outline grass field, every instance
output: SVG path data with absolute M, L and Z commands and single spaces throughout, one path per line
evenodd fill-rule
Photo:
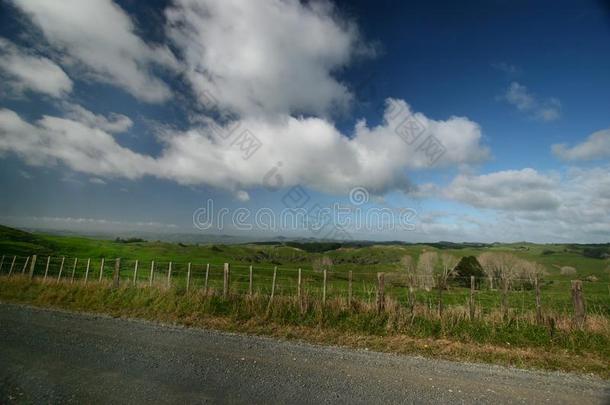
M 365 344 L 381 350 L 422 353 L 441 357 L 556 369 L 591 372 L 610 377 L 610 276 L 608 259 L 585 257 L 584 250 L 592 247 L 578 245 L 495 244 L 486 246 L 446 244 L 418 245 L 395 244 L 275 243 L 232 245 L 191 245 L 142 241 L 119 241 L 35 234 L 0 226 L 0 252 L 4 257 L 0 271 L 0 300 L 150 319 L 286 337 L 297 337 L 317 342 L 346 344 L 358 347 Z M 470 320 L 468 304 L 471 289 L 460 286 L 459 280 L 453 280 L 443 294 L 444 314 L 437 314 L 437 291 L 418 288 L 413 308 L 409 304 L 404 274 L 399 261 L 405 254 L 417 258 L 422 252 L 434 250 L 448 252 L 458 257 L 477 256 L 486 251 L 508 252 L 543 265 L 547 273 L 541 281 L 542 308 L 545 319 L 543 323 L 536 322 L 534 290 L 524 287 L 509 291 L 509 314 L 500 311 L 501 292 L 488 288 L 483 278 L 475 294 L 476 317 Z M 573 279 L 582 279 L 588 317 L 583 329 L 573 328 L 570 285 Z M 327 272 L 326 303 L 322 304 L 323 273 L 312 268 L 312 262 L 324 255 L 333 259 L 333 268 Z M 381 313 L 376 310 L 377 272 L 386 274 L 386 309 Z M 228 299 L 222 296 L 224 262 L 231 265 L 230 289 Z M 110 288 L 116 258 L 120 258 L 120 289 Z M 349 271 L 353 272 L 353 303 L 349 305 L 347 299 Z M 302 300 L 296 300 L 298 268 L 302 270 Z M 37 255 L 33 282 L 28 277 L 31 254 Z M 277 272 L 274 302 L 269 304 L 274 268 Z M 559 269 L 564 266 L 575 267 L 577 274 L 563 276 Z M 249 266 L 253 267 L 253 295 L 249 296 Z M 186 288 L 189 262 L 191 271 L 188 294 Z M 168 283 L 170 261 L 172 266 L 171 279 Z M 206 289 L 205 273 L 210 264 Z M 134 283 L 136 260 L 139 268 Z M 152 288 L 148 288 L 153 267 Z M 104 264 L 101 282 L 100 275 L 102 260 Z M 401 341 L 406 347 L 396 347 Z
M 63 277 L 70 278 L 76 257 L 75 279 L 83 279 L 90 258 L 89 280 L 99 279 L 101 263 L 104 257 L 104 277 L 111 277 L 115 258 L 121 257 L 121 276 L 125 281 L 132 280 L 136 259 L 138 263 L 137 282 L 144 285 L 149 282 L 151 265 L 154 260 L 154 283 L 160 285 L 166 284 L 169 263 L 172 262 L 171 286 L 180 289 L 186 288 L 187 265 L 191 263 L 191 288 L 203 288 L 206 265 L 210 265 L 208 287 L 217 290 L 222 287 L 224 263 L 231 263 L 231 289 L 236 292 L 247 292 L 249 282 L 249 266 L 253 265 L 253 289 L 262 294 L 270 293 L 273 270 L 277 266 L 276 295 L 295 295 L 297 287 L 297 269 L 302 268 L 303 287 L 311 296 L 321 296 L 322 273 L 312 270 L 312 261 L 324 255 L 330 257 L 334 264 L 327 276 L 327 298 L 346 297 L 348 272 L 353 271 L 353 296 L 366 300 L 374 300 L 377 286 L 377 272 L 386 272 L 386 294 L 400 302 L 407 301 L 407 291 L 400 265 L 401 256 L 410 255 L 415 259 L 425 250 L 441 250 L 459 257 L 477 256 L 486 251 L 510 252 L 527 260 L 538 262 L 546 268 L 547 274 L 541 282 L 542 304 L 546 311 L 570 313 L 572 307 L 570 293 L 571 279 L 583 280 L 588 312 L 610 316 L 610 260 L 585 257 L 582 251 L 587 247 L 580 245 L 539 245 L 527 243 L 478 246 L 449 244 L 445 245 L 379 245 L 365 244 L 361 246 L 332 244 L 292 244 L 194 245 L 141 241 L 131 242 L 35 234 L 0 226 L 0 254 L 5 255 L 2 272 L 6 273 L 12 259 L 16 255 L 15 271 L 22 271 L 28 255 L 37 254 L 36 275 L 44 274 L 47 257 L 51 256 L 48 274 L 49 278 L 57 278 L 64 257 Z M 515 311 L 525 312 L 535 308 L 534 290 L 517 288 L 509 293 L 509 305 Z M 459 287 L 456 279 L 453 284 L 442 296 L 445 305 L 466 305 L 470 293 L 468 288 Z M 476 293 L 476 302 L 481 311 L 492 311 L 500 306 L 500 293 L 483 288 Z M 415 292 L 418 303 L 430 305 L 436 300 L 435 292 L 421 289 Z M 578 272 L 574 275 L 561 275 L 560 268 L 564 266 L 574 267 Z

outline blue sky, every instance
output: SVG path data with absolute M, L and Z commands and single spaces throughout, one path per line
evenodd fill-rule
M 311 237 L 419 241 L 447 240 L 466 241 L 607 242 L 610 234 L 610 97 L 610 17 L 603 1 L 525 2 L 485 1 L 456 4 L 452 2 L 338 2 L 174 0 L 142 3 L 105 0 L 59 2 L 7 0 L 0 2 L 0 186 L 5 197 L 0 200 L 0 222 L 17 226 L 81 231 L 184 232 L 236 234 L 265 238 L 279 235 Z M 279 218 L 296 192 L 309 219 L 315 207 L 347 209 L 346 224 L 334 212 L 318 226 L 287 227 Z M 214 225 L 193 216 L 207 206 L 213 200 Z M 253 218 L 268 209 L 274 217 L 271 227 Z M 227 220 L 245 209 L 250 227 Z M 217 215 L 221 207 L 229 212 L 221 225 Z M 436 145 L 436 154 L 427 155 L 424 145 Z M 249 141 L 251 149 L 243 150 L 239 140 Z M 363 225 L 356 226 L 356 215 L 364 215 Z

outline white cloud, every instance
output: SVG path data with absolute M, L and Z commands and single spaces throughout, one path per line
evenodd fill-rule
M 506 91 L 503 97 L 508 103 L 514 106 L 520 111 L 528 114 L 534 118 L 545 122 L 552 121 L 559 119 L 561 115 L 561 102 L 556 98 L 549 98 L 545 100 L 540 100 L 527 89 L 527 87 L 516 82 L 512 82 Z
M 146 43 L 135 34 L 135 27 L 128 15 L 118 6 L 110 0 L 67 0 L 57 1 L 35 0 L 13 0 L 16 6 L 26 13 L 35 25 L 40 28 L 51 45 L 65 55 L 71 57 L 63 60 L 74 59 L 95 79 L 119 86 L 143 101 L 156 102 L 166 100 L 172 95 L 169 87 L 151 72 L 151 68 L 155 65 L 173 69 L 178 66 L 173 55 L 166 46 L 153 46 Z
M 66 117 L 84 124 L 90 127 L 97 128 L 110 133 L 121 133 L 127 131 L 133 124 L 132 120 L 128 117 L 122 114 L 112 113 L 107 117 L 99 114 L 95 114 L 79 105 L 66 102 L 62 104 Z
M 89 181 L 90 183 L 100 185 L 106 185 L 106 182 L 103 180 L 99 178 L 93 177 L 94 178 L 90 178 Z
M 484 175 L 475 176 L 471 175 L 458 175 L 442 193 L 445 197 L 480 208 L 500 209 L 508 211 L 523 211 L 554 210 L 559 206 L 560 202 L 555 192 L 557 179 L 538 173 L 535 169 L 527 168 L 520 170 L 513 170 L 496 172 Z
M 606 242 L 610 233 L 610 223 L 607 216 L 610 211 L 610 166 L 582 169 L 572 168 L 560 175 L 555 173 L 545 174 L 532 169 L 495 172 L 477 176 L 457 176 L 445 189 L 438 189 L 436 197 L 457 201 L 473 207 L 487 209 L 483 213 L 477 212 L 480 222 L 478 229 L 468 235 L 470 240 L 491 240 L 512 241 L 525 240 L 542 242 L 559 241 Z M 439 223 L 433 218 L 428 225 Z
M 219 1 L 205 0 L 177 0 L 166 12 L 169 23 L 168 33 L 183 54 L 187 78 L 204 107 L 217 103 L 216 107 L 242 115 L 306 113 L 323 115 L 336 108 L 343 109 L 347 107 L 352 97 L 346 86 L 335 79 L 332 73 L 347 65 L 356 55 L 372 53 L 371 47 L 362 43 L 356 25 L 341 19 L 332 5 L 325 2 L 313 2 L 306 4 L 296 0 L 281 1 L 271 0 L 258 1 L 228 0 Z
M 372 192 L 381 194 L 394 189 L 408 191 L 412 186 L 405 172 L 409 169 L 422 169 L 452 165 L 477 163 L 488 157 L 488 150 L 481 145 L 481 132 L 477 124 L 465 118 L 453 117 L 445 121 L 432 120 L 420 113 L 412 113 L 405 101 L 393 100 L 388 104 L 384 124 L 370 128 L 362 121 L 358 123 L 350 137 L 341 133 L 328 121 L 318 118 L 279 117 L 271 121 L 263 117 L 242 119 L 238 129 L 226 140 L 212 121 L 184 132 L 165 130 L 159 134 L 163 149 L 157 158 L 140 154 L 119 145 L 108 131 L 108 121 L 101 116 L 91 120 L 91 114 L 80 110 L 80 114 L 69 114 L 69 118 L 45 116 L 33 125 L 24 121 L 15 113 L 9 110 L 0 110 L 0 151 L 13 151 L 31 164 L 41 165 L 62 162 L 74 170 L 98 176 L 121 177 L 136 179 L 146 175 L 173 180 L 186 185 L 205 184 L 238 192 L 244 189 L 268 185 L 266 176 L 276 163 L 280 161 L 281 186 L 303 185 L 334 194 L 343 193 L 356 186 L 366 187 Z M 397 123 L 390 118 L 399 107 L 406 115 L 417 119 L 425 128 L 418 143 L 409 144 L 397 134 Z M 263 146 L 246 161 L 241 149 L 234 143 L 245 130 L 257 137 Z M 425 150 L 418 148 L 430 135 L 445 147 L 445 152 L 438 160 L 430 161 Z M 238 198 L 244 198 L 246 194 L 237 194 Z
M 33 125 L 24 121 L 13 111 L 6 109 L 0 109 L 0 152 L 11 151 L 25 160 L 28 164 L 36 166 L 54 165 L 60 162 L 66 165 L 75 171 L 103 176 L 118 176 L 133 179 L 138 178 L 151 171 L 151 166 L 154 162 L 152 158 L 141 155 L 119 145 L 110 134 L 101 130 L 73 120 L 49 116 L 44 116 Z
M 20 93 L 26 90 L 49 95 L 55 97 L 61 97 L 72 91 L 73 84 L 71 80 L 61 68 L 51 60 L 47 58 L 22 49 L 18 47 L 10 41 L 0 38 L 0 70 L 9 76 L 3 79 L 4 84 L 10 86 L 12 90 Z
M 610 129 L 604 129 L 596 132 L 592 134 L 583 142 L 572 147 L 565 144 L 556 144 L 552 146 L 552 150 L 555 155 L 560 158 L 567 161 L 576 161 L 580 160 L 584 161 L 600 159 L 610 158 Z

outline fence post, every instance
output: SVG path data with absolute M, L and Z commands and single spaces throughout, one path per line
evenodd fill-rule
M 191 264 L 189 261 L 187 268 L 187 273 L 186 290 L 187 295 L 189 292 L 190 287 L 191 271 Z
M 223 298 L 226 299 L 228 295 L 229 283 L 229 263 L 224 263 L 223 272 Z
M 149 287 L 152 287 L 153 283 L 154 273 L 154 265 L 155 263 L 153 259 L 151 262 L 150 274 L 149 279 Z
M 475 316 L 475 303 L 474 299 L 475 289 L 475 278 L 474 276 L 470 276 L 470 293 L 469 308 L 470 320 L 473 321 Z
M 539 324 L 543 323 L 542 322 L 541 299 L 540 288 L 539 283 L 537 275 L 534 280 L 535 291 L 536 313 L 536 322 Z
M 573 320 L 576 327 L 581 328 L 583 327 L 585 322 L 586 312 L 584 296 L 582 288 L 582 282 L 579 280 L 571 280 L 571 288 L 572 298 L 574 309 L 574 318 Z
M 11 264 L 8 276 L 10 277 L 13 271 L 16 260 L 16 256 L 14 256 Z
M 323 281 L 322 300 L 322 304 L 325 305 L 326 301 L 326 295 L 327 277 L 327 271 L 325 268 L 323 271 Z
M 171 282 L 172 266 L 172 262 L 170 261 L 168 265 L 167 285 L 168 288 L 171 287 Z
M 378 281 L 377 305 L 377 311 L 380 312 L 384 311 L 385 307 L 385 292 L 384 273 L 379 272 L 381 273 L 377 273 Z
M 59 282 L 61 279 L 62 274 L 65 261 L 65 257 L 62 257 L 62 262 L 61 260 L 60 268 L 57 281 Z
M 353 274 L 351 270 L 348 273 L 348 305 L 351 309 L 353 295 L 352 286 L 353 278 Z
M 116 258 L 115 262 L 115 266 L 113 276 L 113 288 L 119 288 L 120 280 L 120 264 L 121 260 L 120 258 Z
M 210 265 L 209 262 L 206 266 L 205 278 L 204 283 L 204 290 L 206 297 L 208 294 L 208 282 Z
M 26 260 L 21 273 L 24 274 L 25 274 L 25 269 L 27 268 L 30 258 L 30 257 L 29 255 L 26 259 Z
M 48 256 L 46 264 L 44 276 L 43 278 L 43 282 L 45 282 L 47 278 L 48 272 L 49 269 L 51 256 Z
M 253 294 L 253 267 L 251 264 L 249 267 L 249 297 L 252 298 Z
M 74 281 L 75 276 L 75 272 L 77 265 L 78 260 L 79 259 L 75 258 L 71 275 L 71 283 L 75 282 Z
M 137 276 L 139 261 L 136 259 L 134 266 L 133 284 L 135 287 L 137 284 Z
M 88 258 L 86 268 L 85 278 L 84 283 L 87 284 L 89 271 L 90 269 L 90 258 Z
M 5 256 L 3 255 L 0 262 L 0 274 L 1 272 L 5 258 Z
M 273 301 L 275 292 L 276 280 L 277 266 L 274 267 L 274 268 L 272 280 L 272 285 L 270 297 L 268 307 L 268 311 Z
M 29 280 L 31 281 L 33 278 L 35 267 L 36 262 L 37 258 L 37 255 L 33 255 L 32 258 L 32 260 L 30 265 L 29 276 Z
M 297 298 L 299 303 L 301 302 L 302 294 L 302 272 L 301 268 L 298 268 L 298 272 L 297 289 Z
M 103 278 L 103 272 L 104 268 L 105 260 L 103 257 L 101 260 L 100 273 L 99 278 L 99 282 L 101 282 Z

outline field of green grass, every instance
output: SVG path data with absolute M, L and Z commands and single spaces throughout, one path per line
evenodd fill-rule
M 0 300 L 149 319 L 284 337 L 296 337 L 315 342 L 362 346 L 402 353 L 418 353 L 440 357 L 565 370 L 592 372 L 610 378 L 610 261 L 606 258 L 590 257 L 591 250 L 606 252 L 609 246 L 510 244 L 485 245 L 441 243 L 436 244 L 306 243 L 293 242 L 225 245 L 212 244 L 198 245 L 136 240 L 107 240 L 30 233 L 0 226 Z M 468 303 L 471 292 L 460 279 L 452 279 L 443 295 L 444 315 L 437 315 L 437 290 L 416 289 L 414 303 L 409 302 L 406 278 L 400 264 L 402 256 L 409 255 L 416 260 L 423 251 L 446 252 L 458 257 L 477 256 L 486 251 L 509 252 L 524 259 L 542 264 L 548 273 L 540 280 L 544 322 L 536 321 L 534 290 L 523 282 L 509 292 L 509 314 L 500 311 L 501 293 L 489 287 L 485 278 L 478 279 L 475 294 L 475 318 L 470 320 Z M 582 280 L 588 318 L 583 329 L 575 328 L 572 321 L 571 280 Z M 327 271 L 326 302 L 322 304 L 323 272 L 314 270 L 313 262 L 325 256 L 333 260 L 332 268 Z M 380 271 L 385 275 L 386 308 L 381 313 L 376 309 L 377 275 Z M 223 298 L 223 263 L 230 263 L 229 297 Z M 111 288 L 116 259 L 120 257 L 120 289 Z M 353 274 L 353 302 L 347 300 L 349 271 Z M 297 276 L 300 268 L 303 282 L 301 300 L 297 300 Z M 28 278 L 32 254 L 37 256 L 33 281 Z M 562 276 L 560 268 L 566 266 L 576 268 L 576 274 Z M 273 306 L 270 300 L 274 268 L 277 272 Z M 249 295 L 249 266 L 253 273 L 252 296 Z M 190 263 L 191 275 L 187 292 L 187 274 Z
M 5 255 L 0 274 L 6 274 L 15 255 L 14 272 L 23 272 L 28 255 L 38 255 L 34 275 L 42 277 L 45 272 L 47 259 L 50 255 L 48 279 L 58 278 L 63 259 L 62 278 L 71 279 L 73 270 L 75 280 L 84 280 L 89 260 L 88 280 L 99 280 L 102 258 L 105 262 L 103 277 L 109 280 L 114 269 L 114 258 L 121 258 L 121 280 L 132 283 L 135 266 L 138 261 L 137 284 L 148 285 L 153 266 L 153 284 L 162 286 L 166 285 L 169 266 L 171 261 L 171 286 L 178 289 L 186 289 L 187 264 L 191 263 L 191 289 L 204 288 L 206 268 L 209 263 L 208 289 L 215 292 L 222 288 L 224 263 L 231 264 L 231 290 L 236 293 L 247 293 L 249 286 L 249 267 L 253 266 L 253 290 L 261 294 L 270 294 L 273 271 L 277 267 L 276 295 L 296 295 L 298 269 L 302 268 L 303 288 L 306 294 L 317 297 L 322 295 L 322 273 L 312 269 L 312 262 L 323 256 L 331 257 L 334 265 L 327 275 L 327 298 L 346 297 L 349 271 L 353 272 L 353 296 L 368 301 L 374 301 L 377 287 L 377 272 L 386 272 L 386 294 L 400 302 L 407 302 L 407 290 L 400 264 L 402 256 L 409 255 L 416 260 L 422 251 L 440 250 L 458 257 L 477 256 L 486 251 L 509 252 L 526 260 L 538 262 L 546 268 L 547 274 L 541 282 L 542 304 L 545 311 L 556 313 L 569 313 L 572 307 L 570 294 L 571 280 L 583 280 L 588 312 L 610 316 L 610 260 L 583 256 L 585 245 L 540 245 L 528 243 L 483 245 L 433 244 L 403 244 L 275 243 L 220 245 L 209 244 L 201 245 L 146 241 L 104 240 L 81 237 L 34 234 L 0 226 L 0 254 Z M 513 311 L 522 313 L 532 310 L 535 304 L 534 291 L 530 288 L 516 288 L 509 293 L 509 305 Z M 491 312 L 500 307 L 499 291 L 482 288 L 476 292 L 476 304 L 480 312 Z M 454 280 L 443 296 L 444 305 L 467 305 L 470 292 L 468 288 L 459 287 L 459 280 Z M 415 292 L 417 303 L 431 307 L 436 304 L 436 292 L 420 289 Z M 578 272 L 574 275 L 561 275 L 560 267 L 571 266 Z

